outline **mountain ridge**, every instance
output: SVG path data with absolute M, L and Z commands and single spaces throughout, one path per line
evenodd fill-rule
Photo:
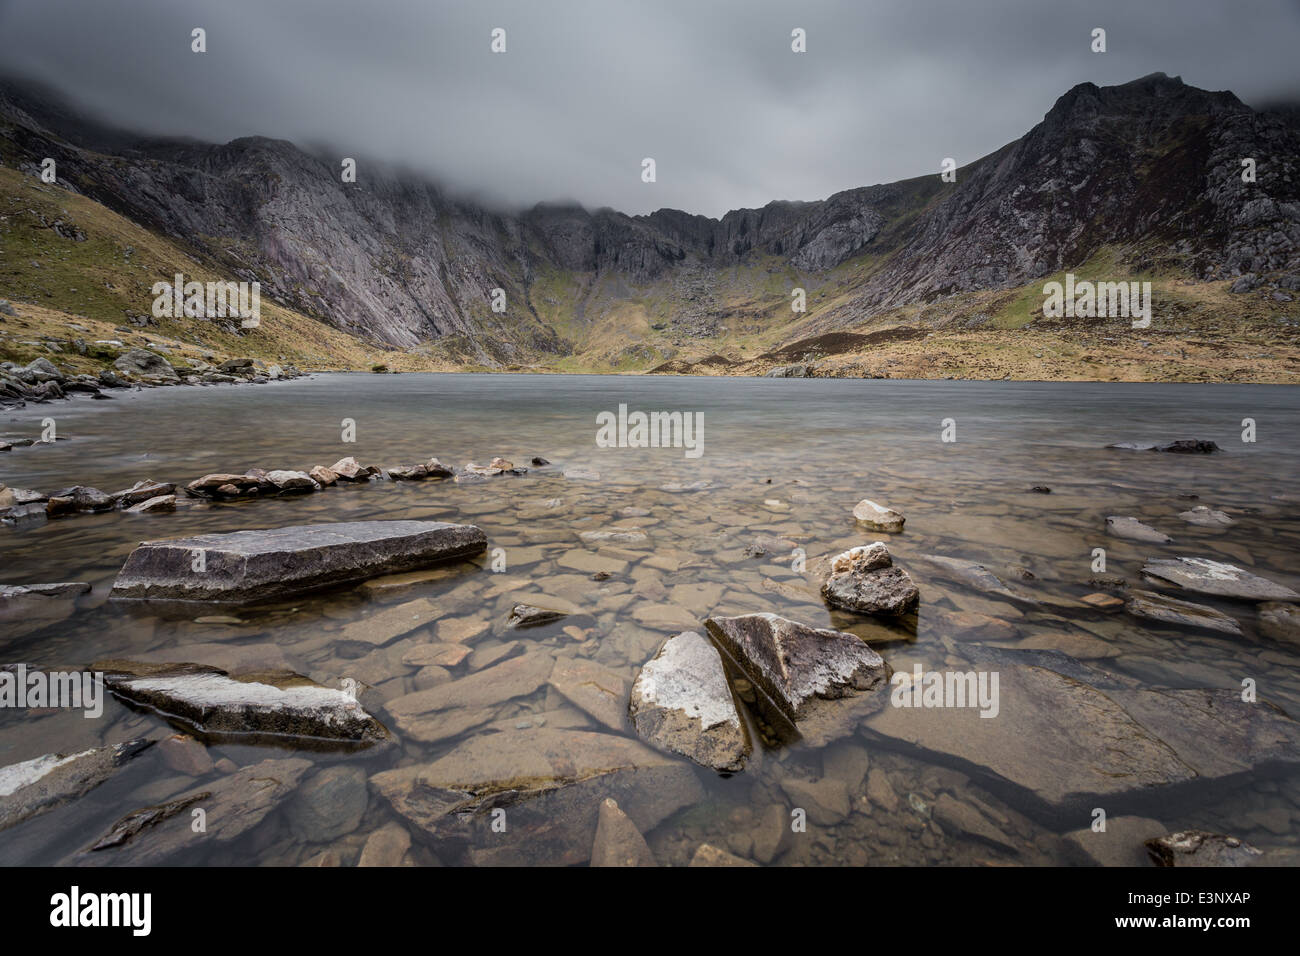
M 1162 269 L 1198 283 L 1295 270 L 1300 241 L 1300 136 L 1287 113 L 1254 111 L 1231 93 L 1200 90 L 1162 73 L 1114 86 L 1080 83 L 1064 93 L 1026 135 L 959 168 L 955 184 L 937 174 L 839 191 L 822 200 L 778 200 L 714 218 L 668 208 L 637 216 L 571 203 L 540 203 L 519 212 L 493 209 L 413 174 L 361 174 L 357 184 L 344 184 L 326 160 L 283 140 L 253 136 L 219 144 L 132 136 L 0 85 L 0 161 L 31 173 L 44 155 L 57 159 L 60 184 L 179 243 L 221 273 L 262 283 L 264 297 L 375 345 L 486 368 L 571 362 L 654 368 L 696 353 L 728 352 L 738 362 L 817 335 L 897 324 L 900 311 L 955 301 L 955 313 L 1058 272 L 1109 255 L 1119 279 Z M 1260 179 L 1241 183 L 1239 159 L 1255 156 Z M 808 313 L 791 312 L 791 291 L 807 290 Z M 505 314 L 491 309 L 494 288 L 506 292 Z

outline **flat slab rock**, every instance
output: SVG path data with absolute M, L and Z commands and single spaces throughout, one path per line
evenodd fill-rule
M 328 744 L 363 747 L 388 742 L 392 737 L 386 728 L 345 691 L 322 686 L 298 674 L 284 671 L 246 673 L 234 678 L 220 669 L 199 664 L 107 660 L 94 663 L 93 670 L 104 672 L 104 683 L 116 697 L 155 711 L 199 733 L 216 737 L 291 739 L 301 744 Z
M 845 721 L 859 719 L 859 708 L 848 706 L 843 700 L 862 695 L 874 706 L 883 706 L 883 696 L 870 693 L 886 685 L 893 671 L 876 652 L 855 635 L 827 629 L 817 629 L 768 613 L 706 619 L 706 628 L 728 660 L 762 693 L 786 723 L 814 746 L 827 742 L 849 729 Z
M 1240 626 L 1236 620 L 1214 608 L 1180 600 L 1149 591 L 1133 590 L 1125 607 L 1133 615 L 1173 625 L 1202 628 L 1237 635 L 1242 633 Z
M 480 843 L 492 849 L 494 862 L 543 860 L 560 863 L 581 863 L 590 858 L 601 802 L 612 798 L 640 832 L 648 832 L 674 812 L 701 800 L 705 794 L 690 765 L 627 737 L 573 730 L 529 728 L 478 734 L 432 762 L 382 772 L 371 777 L 371 785 L 391 803 L 398 815 L 437 838 Z M 505 808 L 509 824 L 505 834 L 491 832 L 491 809 Z
M 1097 688 L 1044 667 L 1008 665 L 975 669 L 999 671 L 1001 707 L 996 718 L 981 718 L 977 708 L 889 706 L 865 721 L 867 734 L 918 747 L 935 759 L 945 760 L 984 778 L 992 788 L 1011 786 L 1032 799 L 1025 804 L 1036 816 L 1065 822 L 1101 804 L 1117 814 L 1135 811 L 1135 804 L 1158 802 L 1160 788 L 1229 777 L 1266 764 L 1300 762 L 1300 725 L 1266 702 L 1243 703 L 1238 690 Z
M 113 585 L 112 596 L 117 598 L 244 603 L 277 598 L 367 579 L 375 576 L 415 570 L 439 562 L 480 554 L 486 547 L 486 536 L 475 526 L 422 521 L 361 521 L 297 526 L 144 542 L 131 553 Z
M 1022 603 L 1035 604 L 1039 603 L 1035 598 L 1011 589 L 985 566 L 970 560 L 930 554 L 922 554 L 917 556 L 921 560 L 933 566 L 940 575 L 984 593 Z
M 304 774 L 314 765 L 310 759 L 298 757 L 263 760 L 184 792 L 159 805 L 141 808 L 120 819 L 72 861 L 80 865 L 155 865 L 174 859 L 184 863 L 183 853 L 200 853 L 230 842 L 251 831 L 295 792 Z M 198 808 L 205 812 L 206 832 L 195 833 L 192 828 L 192 810 Z
M 101 784 L 131 759 L 153 744 L 152 740 L 138 739 L 115 745 L 100 747 L 73 754 L 48 754 L 0 769 L 0 831 L 83 795 Z
M 736 706 L 719 651 L 707 638 L 696 632 L 683 632 L 666 641 L 654 658 L 644 664 L 633 685 L 628 709 L 637 733 L 652 745 L 683 755 L 703 766 L 722 772 L 741 772 L 751 749 L 748 734 Z
M 1140 571 L 1145 578 L 1175 585 L 1191 591 L 1223 597 L 1257 601 L 1300 601 L 1300 594 L 1288 587 L 1261 577 L 1236 566 L 1204 558 L 1181 557 L 1172 559 L 1149 559 Z

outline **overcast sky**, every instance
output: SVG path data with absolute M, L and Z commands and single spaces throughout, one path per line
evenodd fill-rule
M 639 214 L 666 206 L 711 215 L 776 199 L 820 199 L 838 190 L 936 172 L 945 156 L 964 164 L 1018 137 L 1039 121 L 1059 95 L 1076 83 L 1115 84 L 1160 70 L 1207 89 L 1231 89 L 1248 103 L 1300 98 L 1300 2 L 1278 0 L 785 0 L 0 0 L 0 67 L 50 83 L 94 116 L 143 131 L 221 141 L 252 133 L 335 146 L 342 155 L 377 158 L 419 169 L 450 187 L 518 206 L 565 198 Z M 1107 53 L 1091 53 L 1091 30 L 1106 28 Z M 207 53 L 190 52 L 193 27 L 207 32 Z M 807 53 L 791 52 L 791 30 L 807 30 Z M 506 53 L 490 52 L 491 30 L 506 30 Z M 641 182 L 641 161 L 656 159 L 657 183 Z

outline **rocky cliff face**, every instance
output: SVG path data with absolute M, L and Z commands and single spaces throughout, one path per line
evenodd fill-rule
M 590 290 L 605 278 L 627 292 L 660 283 L 672 308 L 682 275 L 693 288 L 737 264 L 775 262 L 784 273 L 816 282 L 831 269 L 866 253 L 881 264 L 810 320 L 824 330 L 850 327 L 881 310 L 971 290 L 1012 287 L 1081 263 L 1104 246 L 1119 246 L 1130 269 L 1173 266 L 1200 280 L 1296 268 L 1300 234 L 1300 134 L 1291 113 L 1253 111 L 1230 93 L 1210 93 L 1158 74 L 1117 87 L 1076 86 L 1026 136 L 959 170 L 957 183 L 942 183 L 937 173 L 901 183 L 849 190 L 819 202 L 781 202 L 730 212 L 719 221 L 670 209 L 639 217 L 546 204 L 521 213 L 500 212 L 454 198 L 430 182 L 377 171 L 363 159 L 357 184 L 340 182 L 339 167 L 279 139 L 245 138 L 222 145 L 137 139 L 100 127 L 19 88 L 0 89 L 0 159 L 34 172 L 42 157 L 53 156 L 66 186 L 179 241 L 235 277 L 261 281 L 264 295 L 346 331 L 401 348 L 452 342 L 465 359 L 492 365 L 566 353 L 576 345 L 538 312 L 534 297 L 539 276 L 563 275 L 573 288 Z M 1243 158 L 1255 159 L 1257 182 L 1241 182 Z M 492 312 L 492 289 L 506 291 L 507 310 Z

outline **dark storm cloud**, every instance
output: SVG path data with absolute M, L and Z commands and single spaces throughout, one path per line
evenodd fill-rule
M 1200 2 L 1193 0 L 1114 0 L 1070 4 L 1048 0 L 901 0 L 885 2 L 523 0 L 519 2 L 412 0 L 242 0 L 0 0 L 0 65 L 48 83 L 96 116 L 145 131 L 223 141 L 252 133 L 333 146 L 342 155 L 371 157 L 425 171 L 447 185 L 519 206 L 562 197 L 637 213 L 667 206 L 713 215 L 777 198 L 816 199 L 845 188 L 935 172 L 947 155 L 964 164 L 1018 137 L 1039 120 L 1061 93 L 1078 82 L 1119 83 L 1159 70 L 1209 89 L 1231 89 L 1249 103 L 1297 95 L 1300 12 L 1291 0 Z M 1089 48 L 1092 28 L 1106 28 L 1108 52 L 1094 55 Z M 190 52 L 190 30 L 206 28 L 208 53 Z M 488 51 L 493 27 L 507 30 L 507 53 Z M 657 161 L 658 183 L 640 182 L 642 157 Z M 807 30 L 808 53 L 791 53 L 790 31 Z

